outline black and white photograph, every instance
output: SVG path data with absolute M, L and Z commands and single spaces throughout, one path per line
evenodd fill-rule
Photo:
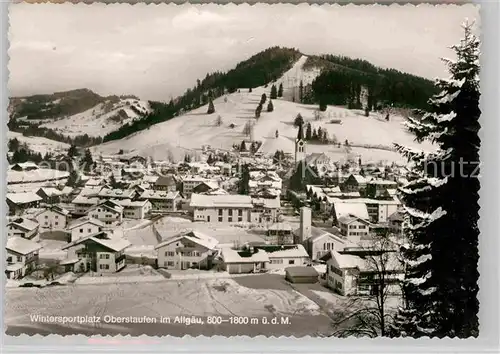
M 467 338 L 479 336 L 478 268 L 480 164 L 480 18 L 478 5 L 384 5 L 197 4 L 16 4 L 9 7 L 7 153 L 4 324 L 7 336 L 52 335 L 209 336 L 371 338 Z

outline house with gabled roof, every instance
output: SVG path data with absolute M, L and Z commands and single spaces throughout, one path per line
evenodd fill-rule
M 177 182 L 174 177 L 173 175 L 164 175 L 166 176 L 161 176 L 154 182 L 153 189 L 156 190 L 160 191 L 173 192 L 177 190 Z
M 143 219 L 147 217 L 150 213 L 152 208 L 152 203 L 148 200 L 141 200 L 133 201 L 129 199 L 123 199 L 121 200 L 112 200 L 117 204 L 123 207 L 123 217 L 131 219 Z
M 26 275 L 31 271 L 35 269 L 38 262 L 38 253 L 41 248 L 41 245 L 31 240 L 16 236 L 7 238 L 6 251 L 6 258 L 7 264 L 5 272 L 8 279 L 19 279 Z
M 111 273 L 116 272 L 125 267 L 126 263 L 124 250 L 130 246 L 130 242 L 121 238 L 112 238 L 109 233 L 102 231 L 97 233 L 88 235 L 71 242 L 61 249 L 68 250 L 68 258 L 61 263 L 75 272 L 85 272 L 90 271 L 98 273 Z
M 9 208 L 9 213 L 12 215 L 21 213 L 25 210 L 29 208 L 37 208 L 42 200 L 42 198 L 35 193 L 31 192 L 23 192 L 21 193 L 7 193 L 6 197 L 6 201 Z
M 151 204 L 151 211 L 160 212 L 174 212 L 178 210 L 182 199 L 181 194 L 177 191 L 171 192 L 161 191 L 147 190 L 139 196 L 138 200 L 148 200 Z
M 169 238 L 156 245 L 155 249 L 158 253 L 158 266 L 163 268 L 180 270 L 192 268 L 203 269 L 212 269 L 213 257 L 215 253 L 215 249 L 218 244 L 217 239 L 198 231 L 187 231 Z
M 104 188 L 98 193 L 98 197 L 101 199 L 107 199 L 105 200 L 114 199 L 129 199 L 133 200 L 137 198 L 140 194 L 134 189 L 116 189 Z
M 384 275 L 384 281 L 388 294 L 398 294 L 402 291 L 400 285 L 404 275 L 403 268 L 398 258 L 398 253 L 390 250 L 383 251 L 386 256 L 382 258 L 375 256 L 371 256 L 369 252 L 358 252 L 340 251 L 332 250 L 321 259 L 327 263 L 326 274 L 327 286 L 342 295 L 370 295 L 378 292 L 379 283 L 377 280 L 382 271 Z M 378 259 L 383 259 L 383 265 L 378 263 Z
M 347 214 L 339 217 L 337 221 L 342 236 L 354 242 L 360 242 L 361 238 L 366 237 L 369 235 L 371 223 L 370 222 L 355 215 L 351 214 Z
M 39 229 L 39 224 L 35 221 L 27 218 L 17 217 L 19 218 L 14 218 L 9 222 L 7 224 L 7 231 L 8 237 L 12 237 L 16 236 L 31 240 L 37 238 Z
M 267 253 L 263 250 L 250 248 L 243 250 L 236 250 L 229 247 L 223 247 L 220 252 L 221 268 L 231 274 L 254 273 L 265 272 L 270 261 Z
M 123 215 L 124 207 L 119 204 L 115 201 L 111 200 L 106 200 L 100 202 L 96 205 L 90 208 L 87 214 L 93 218 L 101 221 L 107 226 L 120 224 L 123 219 Z
M 104 229 L 106 225 L 102 221 L 92 218 L 88 216 L 85 216 L 74 220 L 68 225 L 67 229 L 71 234 L 71 240 L 72 242 L 89 235 L 98 233 Z
M 66 228 L 70 215 L 69 211 L 61 207 L 56 205 L 52 205 L 47 208 L 36 214 L 35 218 L 38 222 L 41 228 L 45 229 L 58 230 L 62 230 Z
M 366 189 L 368 180 L 364 177 L 360 175 L 352 174 L 351 174 L 343 184 L 344 190 L 348 192 L 359 192 Z
M 36 194 L 42 198 L 43 202 L 50 204 L 59 203 L 61 200 L 61 196 L 62 194 L 60 190 L 54 187 L 40 187 L 36 193 Z

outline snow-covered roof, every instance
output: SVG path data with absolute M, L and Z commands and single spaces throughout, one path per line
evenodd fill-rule
M 88 197 L 80 195 L 77 195 L 72 201 L 73 204 L 93 205 L 97 205 L 99 202 L 99 198 L 97 197 Z
M 143 199 L 163 199 L 172 200 L 178 197 L 180 192 L 176 191 L 172 192 L 172 191 L 168 192 L 164 191 L 160 191 L 146 190 L 141 194 L 140 198 Z
M 13 167 L 18 166 L 24 170 L 29 168 L 38 169 L 38 165 L 36 163 L 28 161 L 29 162 L 17 163 L 10 166 L 11 170 L 12 168 Z
M 116 238 L 112 239 L 104 239 L 93 237 L 89 238 L 95 242 L 100 244 L 116 252 L 122 251 L 123 250 L 131 245 L 132 244 L 128 241 L 129 240 Z
M 252 198 L 251 201 L 254 206 L 261 206 L 268 209 L 276 209 L 280 208 L 280 199 L 278 198 Z
M 292 231 L 292 228 L 290 224 L 286 223 L 276 223 L 268 227 L 268 230 L 285 231 Z
M 135 190 L 131 189 L 127 190 L 117 189 L 112 189 L 104 188 L 99 192 L 98 196 L 104 198 L 118 198 L 129 199 L 133 198 L 136 192 Z
M 14 227 L 23 229 L 27 231 L 32 231 L 36 229 L 39 225 L 38 222 L 25 218 L 15 218 L 10 223 L 9 221 L 8 226 L 12 226 Z
M 192 230 L 193 231 L 186 231 L 174 236 L 167 239 L 155 246 L 155 249 L 158 249 L 177 241 L 178 241 L 184 238 L 192 242 L 202 246 L 212 251 L 219 244 L 218 240 L 210 236 L 200 232 Z
M 62 247 L 62 251 L 63 250 L 70 248 L 90 240 L 99 244 L 116 252 L 122 251 L 126 248 L 132 244 L 129 241 L 121 238 L 110 238 L 109 233 L 101 231 L 97 233 L 88 235 L 72 242 Z
M 148 200 L 143 200 L 133 201 L 129 199 L 124 199 L 122 200 L 110 200 L 112 201 L 119 205 L 123 207 L 132 208 L 140 208 L 145 206 L 148 202 Z
M 364 260 L 358 256 L 345 254 L 341 254 L 335 250 L 331 250 L 330 253 L 331 257 L 338 265 L 340 269 L 359 268 L 357 269 L 362 270 L 366 268 L 366 264 L 365 260 Z
M 308 253 L 302 245 L 298 244 L 291 246 L 281 246 L 281 249 L 274 250 L 273 248 L 272 251 L 268 245 L 268 247 L 264 246 L 258 246 L 257 248 L 265 251 L 268 255 L 269 259 L 282 258 L 298 258 L 309 257 Z
M 176 181 L 174 177 L 170 175 L 166 176 L 161 176 L 157 178 L 155 182 L 154 182 L 156 186 L 174 186 L 176 185 Z
M 46 209 L 44 209 L 37 214 L 38 215 L 42 214 L 48 211 L 51 211 L 65 216 L 69 215 L 69 211 L 57 205 L 53 205 Z
M 338 218 L 338 222 L 344 224 L 348 225 L 355 221 L 359 221 L 365 224 L 369 224 L 369 222 L 368 221 L 356 216 L 357 215 L 350 214 L 346 214 L 348 215 L 342 215 L 342 216 Z
M 334 209 L 336 214 L 336 218 L 339 219 L 343 216 L 354 215 L 362 219 L 369 220 L 369 216 L 368 211 L 366 204 L 362 203 L 351 203 L 334 201 Z
M 212 195 L 192 194 L 191 196 L 190 207 L 201 208 L 225 208 L 252 208 L 252 197 L 245 195 Z
M 13 263 L 15 264 L 10 264 L 6 266 L 6 271 L 9 272 L 14 272 L 23 268 L 25 266 L 21 263 Z
M 368 184 L 379 185 L 392 186 L 396 186 L 397 184 L 397 182 L 389 180 L 377 179 L 373 179 L 368 182 Z
M 59 265 L 68 265 L 77 263 L 79 260 L 79 258 L 67 258 L 69 259 L 65 259 L 59 262 Z
M 257 252 L 253 253 L 247 257 L 241 256 L 239 251 L 233 249 L 228 247 L 224 247 L 226 248 L 222 248 L 221 253 L 224 263 L 250 263 L 269 262 L 269 258 L 267 253 L 262 250 L 257 250 Z
M 337 203 L 354 204 L 369 204 L 388 205 L 399 205 L 400 203 L 399 201 L 393 200 L 372 199 L 368 198 L 354 198 L 350 199 L 338 199 L 334 201 L 337 205 Z
M 97 208 L 105 208 L 111 211 L 113 211 L 117 213 L 122 213 L 123 211 L 123 206 L 111 200 L 107 200 L 102 202 L 101 202 L 91 208 L 89 211 L 91 210 L 95 210 Z
M 364 177 L 360 175 L 352 174 L 351 175 L 358 184 L 365 184 L 367 183 L 367 179 Z
M 50 197 L 55 196 L 59 196 L 62 194 L 61 191 L 56 188 L 50 187 L 42 187 L 37 191 L 41 191 L 45 194 Z
M 31 192 L 24 192 L 20 193 L 7 193 L 5 198 L 16 204 L 24 204 L 33 202 L 40 201 L 43 199 L 35 193 Z
M 66 186 L 61 190 L 61 194 L 66 195 L 72 193 L 74 189 L 72 187 Z
M 25 255 L 38 250 L 42 248 L 41 245 L 33 241 L 16 236 L 7 238 L 6 249 L 19 254 Z
M 68 230 L 71 230 L 82 225 L 89 223 L 100 227 L 104 227 L 105 224 L 99 220 L 92 218 L 88 216 L 83 216 L 85 217 L 82 217 L 72 221 L 68 226 Z

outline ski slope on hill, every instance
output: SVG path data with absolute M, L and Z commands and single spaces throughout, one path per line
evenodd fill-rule
M 140 101 L 136 99 L 126 98 L 128 99 L 121 99 L 117 102 L 108 101 L 97 105 L 96 106 L 81 113 L 59 119 L 40 121 L 40 126 L 51 129 L 61 134 L 72 137 L 86 134 L 92 137 L 103 136 L 130 122 L 135 119 L 140 118 L 150 112 L 150 108 L 148 102 Z
M 324 153 L 336 160 L 361 157 L 365 161 L 404 161 L 399 154 L 390 150 L 395 142 L 426 150 L 432 149 L 432 145 L 422 145 L 414 142 L 414 136 L 405 130 L 403 125 L 404 117 L 393 115 L 390 121 L 386 121 L 380 114 L 372 114 L 368 117 L 364 117 L 361 111 L 349 110 L 342 107 L 329 106 L 326 112 L 322 112 L 322 120 L 316 120 L 317 105 L 305 105 L 282 99 L 273 100 L 274 112 L 266 111 L 271 85 L 267 87 L 259 87 L 250 92 L 246 89 L 219 98 L 214 101 L 216 112 L 210 115 L 206 114 L 207 106 L 201 107 L 165 122 L 153 126 L 123 139 L 106 143 L 93 148 L 96 153 L 115 154 L 122 148 L 125 154 L 136 154 L 151 157 L 155 159 L 182 159 L 187 152 L 194 153 L 204 144 L 224 150 L 231 150 L 233 144 L 240 144 L 243 139 L 249 139 L 242 133 L 247 122 L 253 124 L 253 139 L 263 141 L 262 151 L 267 154 L 272 154 L 277 150 L 293 153 L 297 130 L 293 125 L 294 118 L 300 113 L 306 123 L 310 122 L 313 128 L 326 128 L 330 137 L 334 137 L 340 142 L 347 140 L 354 146 L 346 151 L 345 146 L 307 144 L 307 153 Z M 283 82 L 284 88 L 290 90 L 294 88 L 289 77 L 307 77 L 307 81 L 312 81 L 319 70 L 305 71 L 301 67 L 307 58 L 303 55 L 296 64 L 275 83 Z M 259 119 L 255 120 L 255 110 L 264 92 L 268 98 Z M 342 124 L 329 124 L 330 119 L 340 119 Z M 223 123 L 218 127 L 216 123 L 219 114 Z M 374 144 L 380 148 L 374 149 Z M 276 139 L 276 130 L 279 135 Z M 234 128 L 229 127 L 234 123 Z
M 47 152 L 52 153 L 64 153 L 68 150 L 69 146 L 68 144 L 49 139 L 48 138 L 29 136 L 25 136 L 17 132 L 7 131 L 7 139 L 10 140 L 10 139 L 17 138 L 21 144 L 26 144 L 30 150 L 45 155 Z

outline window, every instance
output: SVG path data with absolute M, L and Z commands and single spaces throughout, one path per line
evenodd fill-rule
M 20 262 L 22 261 L 22 256 L 17 256 L 17 261 Z
M 295 260 L 290 260 L 289 259 L 288 264 L 295 264 Z
M 238 212 L 238 216 L 241 217 L 243 216 L 243 210 L 239 209 Z
M 223 210 L 221 209 L 218 210 L 218 215 L 221 216 L 223 215 Z
M 100 259 L 104 259 L 104 254 L 100 254 L 99 257 Z
M 91 228 L 88 228 L 87 231 L 89 233 L 91 233 L 92 232 Z
M 233 210 L 231 209 L 228 210 L 228 215 L 231 216 L 233 215 Z
M 102 209 L 98 208 L 98 212 L 101 212 L 101 210 Z
M 80 231 L 80 233 L 83 233 L 83 230 L 85 229 L 81 228 Z
M 100 268 L 101 270 L 104 269 L 109 269 L 109 264 L 100 264 Z
M 230 215 L 228 218 L 228 222 L 232 222 L 233 220 L 233 219 Z
M 55 222 L 56 227 L 58 224 L 58 222 Z
M 196 251 L 194 251 L 193 254 L 193 256 L 198 257 L 200 256 L 200 252 Z
M 48 226 L 48 222 L 47 221 L 43 224 L 46 226 Z
M 219 222 L 222 222 L 223 220 L 222 216 L 219 216 L 218 219 Z
M 110 255 L 109 254 L 105 254 L 105 259 L 109 259 L 110 257 Z
M 48 215 L 45 215 L 45 219 L 48 219 Z
M 8 256 L 10 257 L 7 257 L 7 262 L 12 262 L 12 256 Z
M 175 256 L 175 252 L 171 251 L 167 251 L 166 253 L 165 251 L 165 256 L 169 257 L 173 257 Z
M 58 215 L 55 215 L 55 219 L 58 219 Z

